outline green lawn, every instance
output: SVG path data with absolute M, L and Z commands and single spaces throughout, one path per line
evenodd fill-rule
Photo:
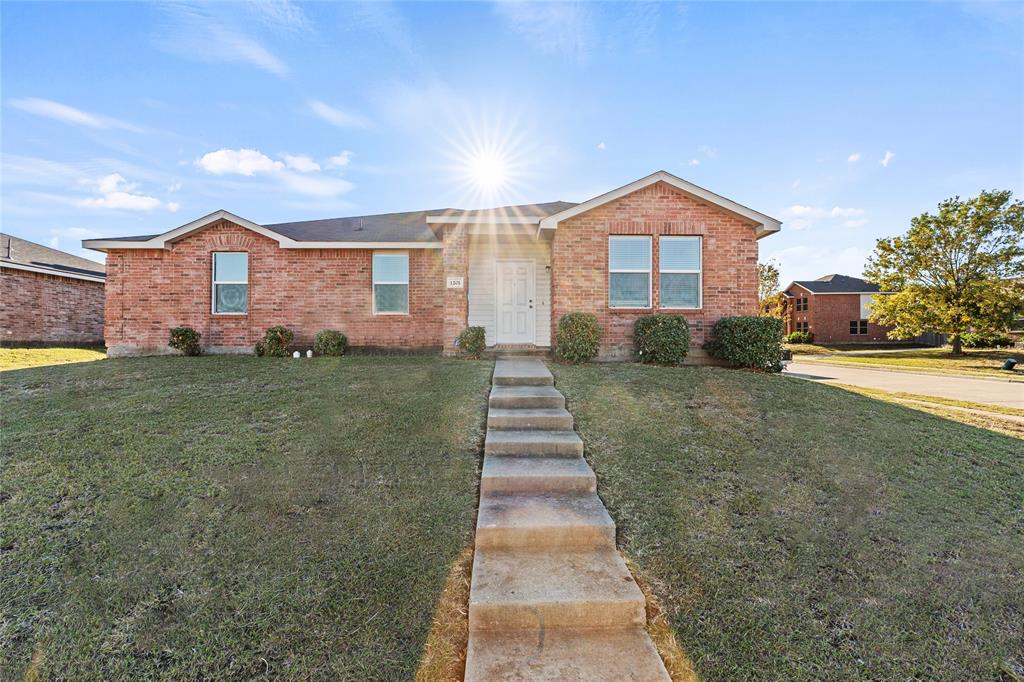
M 821 361 L 826 363 L 916 371 L 947 372 L 965 374 L 977 374 L 1003 377 L 1024 376 L 1024 370 L 1011 372 L 999 369 L 1008 357 L 1015 357 L 1024 365 L 1024 353 L 1019 349 L 964 349 L 964 355 L 960 357 L 951 356 L 949 348 L 930 348 L 903 350 L 896 352 L 879 352 L 851 354 L 843 354 L 833 347 L 800 345 L 789 347 L 795 355 L 822 354 L 829 356 Z M 800 357 L 800 361 L 816 361 Z
M 827 386 L 785 377 L 717 369 L 673 369 L 632 365 L 553 367 L 599 479 L 599 492 L 619 525 L 620 543 L 653 585 L 685 650 L 704 680 L 830 679 L 1014 680 L 1024 678 L 1024 654 L 1021 650 L 1024 595 L 1024 527 L 1020 508 L 1024 483 L 1024 441 Z
M 447 572 L 471 534 L 490 362 L 445 361 L 434 357 L 356 357 L 304 360 L 219 357 L 115 360 L 5 372 L 0 381 L 0 679 L 20 679 L 38 673 L 50 679 L 411 679 Z
M 106 355 L 103 349 L 83 348 L 72 348 L 57 347 L 53 348 L 0 348 L 0 371 L 42 366 L 83 362 L 105 359 Z

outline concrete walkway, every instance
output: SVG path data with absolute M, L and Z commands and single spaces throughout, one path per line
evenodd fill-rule
M 892 392 L 906 393 L 1024 409 L 1024 383 L 981 378 L 974 378 L 957 375 L 942 375 L 895 371 L 886 369 L 874 369 L 794 361 L 785 368 L 784 374 L 823 382 L 840 383 Z
M 670 678 L 644 627 L 646 620 L 644 597 L 615 547 L 615 525 L 596 493 L 596 476 L 582 456 L 583 442 L 573 430 L 573 419 L 547 368 L 537 359 L 499 359 L 495 366 L 489 411 L 469 608 L 469 637 L 465 680 L 470 682 L 506 680 L 633 681 L 667 682 Z

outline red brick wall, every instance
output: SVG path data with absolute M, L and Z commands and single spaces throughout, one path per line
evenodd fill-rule
M 372 249 L 283 249 L 273 240 L 223 220 L 172 244 L 168 250 L 115 250 L 108 253 L 107 270 L 106 343 L 118 351 L 165 348 L 170 327 L 187 324 L 201 332 L 203 346 L 227 348 L 251 347 L 268 327 L 282 323 L 294 332 L 296 345 L 309 347 L 316 332 L 328 328 L 344 331 L 352 345 L 419 348 L 440 347 L 443 321 L 443 274 L 440 249 L 410 249 L 410 313 L 406 315 L 373 315 L 372 310 Z M 216 251 L 245 251 L 249 253 L 249 312 L 245 315 L 213 315 L 211 311 L 212 291 L 212 253 Z
M 816 343 L 873 343 L 889 341 L 887 332 L 891 327 L 879 325 L 869 321 L 867 335 L 850 335 L 850 321 L 861 319 L 860 302 L 860 294 L 832 294 L 816 295 L 810 293 L 796 284 L 791 290 L 795 297 L 808 297 L 808 311 L 795 311 L 795 301 L 788 302 L 786 332 L 795 331 L 797 321 L 807 321 Z
M 38 273 L 2 268 L 0 274 L 0 339 L 5 343 L 51 343 L 100 344 L 103 340 L 104 299 L 104 284 Z
M 560 223 L 555 231 L 552 248 L 552 330 L 562 315 L 575 311 L 594 312 L 605 331 L 601 355 L 610 357 L 631 353 L 633 324 L 639 316 L 656 312 L 684 315 L 690 325 L 693 349 L 698 349 L 708 336 L 715 321 L 724 316 L 756 314 L 757 296 L 756 268 L 758 249 L 754 228 L 750 223 L 690 197 L 665 183 L 657 183 Z M 694 311 L 659 309 L 658 237 L 662 235 L 699 235 L 703 237 L 703 309 Z M 608 307 L 608 235 L 652 235 L 652 309 L 612 309 Z

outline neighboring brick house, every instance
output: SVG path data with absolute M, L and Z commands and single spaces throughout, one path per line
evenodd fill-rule
M 0 344 L 9 345 L 80 344 L 102 344 L 104 316 L 104 265 L 99 263 L 6 234 L 0 234 Z
M 159 235 L 83 241 L 84 246 L 107 253 L 106 341 L 111 355 L 166 351 L 168 329 L 183 324 L 201 331 L 204 345 L 211 351 L 248 351 L 270 325 L 283 324 L 294 330 L 296 345 L 308 347 L 317 331 L 328 328 L 344 331 L 354 346 L 456 350 L 455 339 L 467 326 L 483 326 L 488 346 L 550 349 L 558 318 L 571 311 L 593 312 L 605 329 L 602 357 L 622 357 L 630 352 L 633 321 L 656 311 L 686 316 L 693 331 L 693 360 L 701 360 L 700 348 L 712 324 L 722 316 L 756 314 L 758 239 L 780 230 L 781 222 L 661 171 L 580 204 L 560 202 L 479 210 L 451 209 L 260 225 L 222 210 Z
M 878 286 L 859 278 L 836 274 L 831 274 L 812 281 L 794 281 L 783 292 L 785 304 L 784 316 L 786 333 L 805 330 L 813 333 L 815 343 L 875 343 L 889 341 L 887 333 L 891 328 L 869 321 L 869 307 L 875 296 L 882 295 Z

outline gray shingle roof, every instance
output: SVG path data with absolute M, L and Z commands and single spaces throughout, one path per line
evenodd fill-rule
M 262 225 L 268 229 L 298 241 L 315 241 L 424 242 L 439 241 L 426 222 L 426 216 L 441 213 L 449 209 L 439 209 L 434 211 L 422 211 L 336 218 Z
M 54 274 L 62 274 L 85 275 L 95 277 L 105 277 L 105 266 L 100 263 L 0 232 L 0 263 L 13 263 L 43 269 L 52 270 Z
M 431 210 L 335 218 L 261 225 L 266 228 L 296 241 L 395 242 L 438 242 L 438 238 L 426 221 L 428 216 L 451 216 L 453 220 L 472 218 L 530 217 L 539 219 L 562 211 L 577 205 L 570 202 L 559 201 L 539 204 L 529 204 L 470 210 L 443 208 Z M 144 241 L 160 235 L 140 235 L 136 236 L 108 238 L 112 241 Z
M 795 281 L 794 283 L 813 293 L 872 293 L 881 291 L 879 286 L 859 278 L 836 274 L 831 274 L 811 281 Z

